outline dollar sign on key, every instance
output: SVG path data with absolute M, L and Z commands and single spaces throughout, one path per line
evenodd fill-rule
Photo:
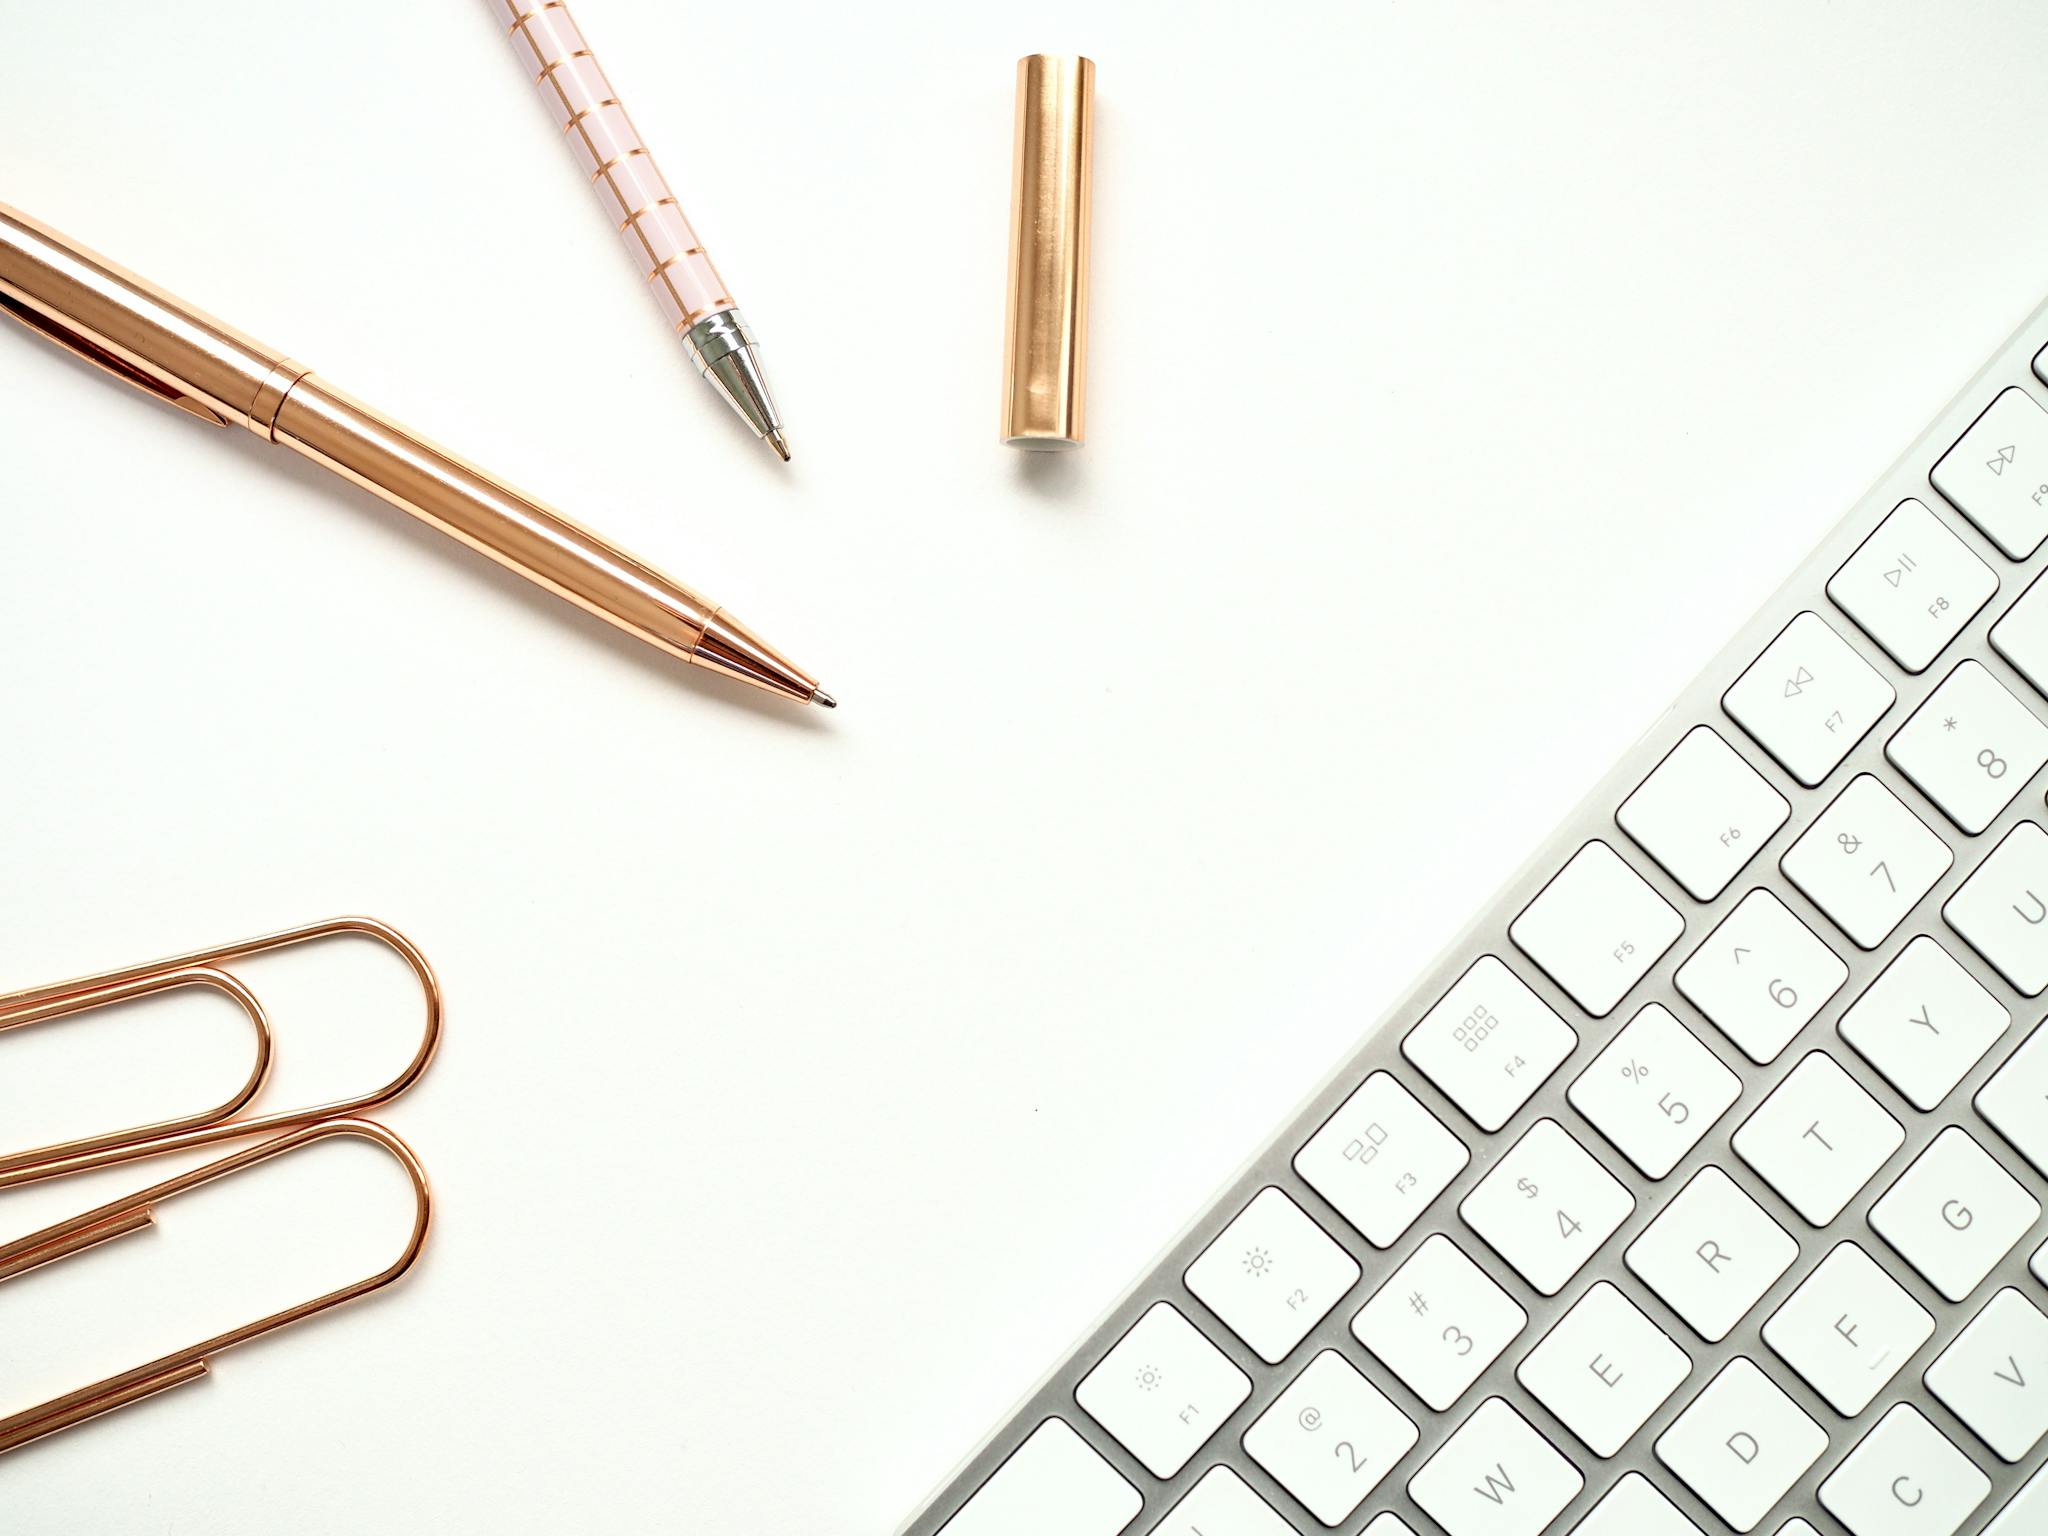
M 1539 1187 L 1526 1177 L 1518 1179 L 1516 1188 L 1527 1199 L 1536 1199 L 1539 1193 Z

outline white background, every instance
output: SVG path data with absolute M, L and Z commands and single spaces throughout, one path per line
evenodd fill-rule
M 439 964 L 452 1010 L 442 1059 L 388 1115 L 435 1176 L 440 1223 L 419 1271 L 396 1291 L 223 1359 L 214 1379 L 0 1460 L 0 1528 L 25 1532 L 889 1532 L 1214 1189 L 2032 305 L 2048 276 L 2038 125 L 2048 20 L 2033 4 L 1129 5 L 579 3 L 578 16 L 762 337 L 797 455 L 784 469 L 710 398 L 664 330 L 481 3 L 4 5 L 0 195 L 291 354 L 701 586 L 818 674 L 845 707 L 804 713 L 683 672 L 245 433 L 212 432 L 8 329 L 0 351 L 0 980 L 22 985 L 352 909 L 405 927 Z M 370 1154 L 320 1153 L 166 1208 L 164 1229 L 0 1287 L 0 1409 L 12 1410 L 383 1260 L 406 1207 Z M 1013 59 L 1036 48 L 1087 51 L 1100 67 L 1088 448 L 1055 462 L 996 443 Z M 188 1102 L 235 1076 L 233 1015 L 202 999 L 4 1040 L 0 1145 Z M 402 1059 L 413 1010 L 395 968 L 347 947 L 249 970 L 279 1014 L 282 1097 L 338 1093 Z M 0 1233 L 16 1233 L 159 1174 L 151 1168 L 0 1197 Z

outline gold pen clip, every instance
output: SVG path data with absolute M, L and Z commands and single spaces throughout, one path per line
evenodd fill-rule
M 207 423 L 225 427 L 228 421 L 204 403 L 139 368 L 56 319 L 0 291 L 0 305 L 9 315 L 82 359 Z

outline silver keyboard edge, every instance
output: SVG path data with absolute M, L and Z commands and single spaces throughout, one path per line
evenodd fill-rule
M 2004 387 L 2017 386 L 2048 409 L 2048 392 L 2030 365 L 2048 341 L 2048 302 L 2043 303 L 1956 395 L 1322 1082 L 898 1530 L 898 1536 L 934 1536 L 1045 1417 L 1061 1416 L 1145 1497 L 1128 1536 L 1145 1536 L 1219 1461 L 1232 1467 L 1298 1529 L 1322 1531 L 1237 1444 L 1244 1431 L 1321 1349 L 1335 1348 L 1419 1425 L 1422 1439 L 1337 1531 L 1352 1534 L 1389 1509 L 1422 1534 L 1440 1530 L 1407 1496 L 1407 1481 L 1488 1396 L 1504 1396 L 1585 1474 L 1585 1488 L 1545 1532 L 1569 1533 L 1628 1471 L 1644 1472 L 1704 1533 L 1727 1532 L 1725 1523 L 1654 1457 L 1653 1442 L 1729 1360 L 1749 1355 L 1830 1435 L 1830 1447 L 1757 1530 L 1763 1536 L 1798 1515 L 1829 1536 L 1844 1529 L 1819 1504 L 1817 1488 L 1894 1402 L 1912 1403 L 1992 1479 L 1993 1493 L 1956 1536 L 1980 1536 L 2031 1475 L 2048 1467 L 2048 1440 L 2013 1467 L 2000 1462 L 1926 1388 L 1921 1374 L 1999 1289 L 2012 1285 L 2048 1311 L 2048 1297 L 2026 1267 L 2045 1230 L 2037 1225 L 1962 1304 L 1949 1303 L 1883 1243 L 1867 1223 L 1867 1211 L 1943 1126 L 1961 1124 L 2048 1209 L 2048 1183 L 1970 1107 L 1977 1092 L 2048 1014 L 2048 995 L 2028 1000 L 1951 932 L 1944 947 L 2013 1014 L 2012 1028 L 1930 1115 L 1916 1111 L 1834 1031 L 1840 1016 L 1915 934 L 1945 932 L 1939 908 L 2018 821 L 2048 822 L 2039 774 L 1982 833 L 1966 837 L 1883 757 L 1885 742 L 1962 658 L 1977 658 L 2017 696 L 2048 715 L 2040 694 L 1989 646 L 1988 630 L 2048 567 L 2048 543 L 2023 562 L 2011 561 L 1931 485 L 1930 470 Z M 1432 1232 L 1445 1231 L 1530 1314 L 1526 1329 L 1445 1413 L 1433 1412 L 1352 1337 L 1349 1321 L 1378 1286 Z M 1229 1221 L 1265 1185 L 1278 1186 L 1363 1265 L 1365 1275 L 1278 1366 L 1267 1366 L 1185 1289 L 1183 1271 Z M 1252 1394 L 1175 1478 L 1157 1480 L 1075 1403 L 1076 1386 L 1152 1302 L 1170 1300 L 1255 1383 Z M 1564 1099 L 1569 1086 L 1620 1028 L 1648 1001 L 1664 1000 L 1744 1082 L 1741 1098 L 1663 1180 L 1647 1181 Z M 1458 1203 L 1530 1126 L 1554 1117 L 1638 1199 L 1635 1211 L 1556 1297 L 1541 1297 L 1456 1217 Z M 1374 1069 L 1387 1069 L 1473 1152 L 1468 1164 L 1391 1249 L 1375 1250 L 1291 1167 L 1295 1151 Z M 1597 1280 L 1612 1280 L 1693 1359 L 1693 1371 L 1614 1459 L 1598 1460 L 1514 1379 L 1515 1367 Z M 1580 1035 L 1573 1052 L 1499 1131 L 1486 1135 L 1400 1054 L 1402 1037 L 1476 959 L 1497 954 Z M 1757 1068 L 1675 991 L 1672 974 L 1747 893 L 1767 887 L 1849 964 L 1849 979 L 1770 1066 Z M 1906 1142 L 1829 1227 L 1816 1231 L 1732 1153 L 1731 1134 L 1812 1048 L 1823 1048 L 1909 1130 Z M 1721 1165 L 1800 1243 L 1800 1257 L 1723 1341 L 1709 1346 L 1621 1261 L 1625 1249 L 1695 1172 Z M 1937 1331 L 1865 1412 L 1847 1422 L 1761 1342 L 1761 1325 L 1841 1240 L 1856 1240 L 1938 1320 Z M 1510 942 L 1507 926 L 1585 842 L 1602 838 L 1686 920 L 1684 933 L 1605 1018 L 1596 1020 Z M 1777 860 L 1856 774 L 1872 771 L 1959 853 L 1955 863 L 1875 950 L 1860 950 L 1777 870 Z M 1792 814 L 1714 901 L 1699 903 L 1619 829 L 1614 811 L 1694 724 L 1708 724 L 1792 804 Z M 1900 695 L 1873 728 L 1813 790 L 1802 787 L 1721 710 L 1721 696 L 1792 618 L 1805 609 L 1819 613 Z M 1921 674 L 1908 674 L 1826 596 L 1826 582 L 1896 505 L 1917 497 L 2000 579 L 1997 592 Z

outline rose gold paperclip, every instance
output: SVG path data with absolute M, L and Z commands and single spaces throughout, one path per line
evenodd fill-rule
M 409 939 L 386 924 L 367 917 L 340 917 L 241 942 L 0 996 L 0 1034 L 35 1023 L 70 1017 L 114 1004 L 185 987 L 207 987 L 223 993 L 243 1009 L 256 1033 L 255 1059 L 246 1082 L 223 1103 L 184 1116 L 16 1152 L 0 1152 L 0 1189 L 130 1161 L 364 1113 L 393 1100 L 415 1083 L 432 1060 L 441 1035 L 443 1008 L 439 983 L 427 959 Z M 316 1105 L 237 1118 L 256 1097 L 268 1075 L 272 1053 L 271 1026 L 262 1004 L 244 984 L 220 967 L 267 952 L 346 934 L 380 941 L 408 964 L 422 988 L 426 1016 L 419 1048 L 400 1073 L 384 1085 L 359 1096 Z
M 99 1207 L 0 1248 L 0 1281 L 152 1225 L 155 1206 L 164 1200 L 328 1137 L 347 1136 L 371 1141 L 387 1150 L 404 1168 L 415 1194 L 416 1212 L 410 1236 L 396 1260 L 372 1275 L 0 1420 L 1 1453 L 208 1375 L 211 1356 L 381 1289 L 401 1277 L 415 1262 L 424 1244 L 431 1216 L 431 1197 L 424 1172 L 410 1148 L 392 1132 L 370 1121 L 331 1119 L 308 1125 Z
M 160 1202 L 330 1137 L 353 1137 L 379 1145 L 399 1163 L 410 1181 L 417 1207 L 409 1238 L 395 1260 L 371 1275 L 0 1420 L 0 1453 L 206 1376 L 211 1356 L 379 1290 L 403 1276 L 419 1257 L 429 1226 L 433 1200 L 418 1158 L 399 1137 L 378 1124 L 351 1117 L 397 1098 L 423 1074 L 439 1043 L 443 1012 L 439 983 L 423 954 L 402 934 L 373 918 L 343 917 L 221 947 L 0 996 L 0 1032 L 186 987 L 212 987 L 240 1005 L 255 1030 L 255 1058 L 246 1081 L 224 1102 L 196 1113 L 0 1156 L 0 1189 L 144 1158 L 274 1132 L 284 1133 L 0 1246 L 0 1281 L 151 1226 Z M 356 1097 L 298 1109 L 243 1115 L 267 1078 L 272 1055 L 271 1027 L 262 1004 L 243 983 L 220 966 L 263 953 L 342 934 L 372 938 L 396 952 L 412 970 L 425 996 L 425 1021 L 420 1046 L 402 1071 L 383 1086 Z

